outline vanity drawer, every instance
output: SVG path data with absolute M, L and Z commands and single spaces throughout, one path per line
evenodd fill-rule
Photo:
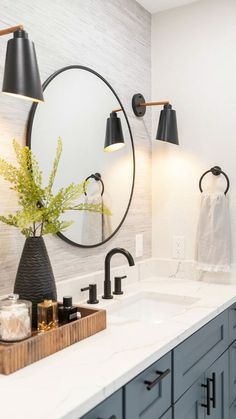
M 105 419 L 123 419 L 122 398 L 122 389 L 121 389 L 116 392 L 106 399 L 101 403 L 84 416 L 80 419 L 96 419 L 100 418 Z
M 151 418 L 159 419 L 168 409 L 171 405 L 171 353 L 169 353 L 152 365 L 140 374 L 125 386 L 125 419 L 138 419 L 142 416 L 142 419 L 153 419 Z
M 204 326 L 198 331 L 191 336 L 173 350 L 174 386 L 174 401 L 178 400 L 181 396 L 201 375 L 228 347 L 228 311 L 226 310 L 221 314 Z
M 229 338 L 231 344 L 236 338 L 236 302 L 235 304 L 231 306 L 228 310 L 229 314 Z
M 231 345 L 229 349 L 229 397 L 230 407 L 234 401 L 236 405 L 236 339 Z
M 236 404 L 234 403 L 230 408 L 229 419 L 235 419 L 236 417 Z

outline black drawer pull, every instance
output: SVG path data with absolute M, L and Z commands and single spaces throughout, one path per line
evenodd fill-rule
M 215 408 L 216 408 L 216 374 L 214 373 L 212 373 L 212 378 L 210 380 L 212 383 L 212 396 L 210 400 L 212 401 L 212 407 Z
M 108 418 L 110 419 L 116 419 L 118 418 L 114 415 L 113 415 Z M 97 418 L 100 419 L 104 419 L 102 418 Z
M 209 416 L 211 414 L 210 411 L 210 404 L 211 400 L 210 395 L 210 385 L 211 381 L 208 377 L 207 380 L 207 384 L 202 384 L 201 386 L 207 389 L 207 403 L 205 404 L 201 404 L 201 406 L 205 407 L 207 410 L 207 415 Z
M 152 382 L 148 380 L 145 380 L 144 383 L 145 384 L 147 385 L 146 389 L 149 390 L 150 390 L 159 383 L 170 373 L 170 369 L 169 368 L 163 372 L 159 371 L 156 371 L 156 375 L 157 374 L 160 376 L 158 377 L 153 381 Z

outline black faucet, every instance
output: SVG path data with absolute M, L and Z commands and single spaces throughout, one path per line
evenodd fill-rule
M 104 290 L 104 295 L 101 297 L 104 299 L 111 299 L 114 297 L 111 293 L 111 289 L 110 270 L 110 265 L 111 259 L 114 254 L 123 254 L 127 259 L 130 267 L 135 265 L 134 260 L 131 254 L 126 250 L 122 248 L 114 248 L 108 252 L 105 258 L 105 271 Z

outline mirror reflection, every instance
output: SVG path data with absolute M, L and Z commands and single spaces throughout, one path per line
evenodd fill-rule
M 62 138 L 63 146 L 63 151 L 55 184 L 55 191 L 71 182 L 80 183 L 87 179 L 88 183 L 84 189 L 84 194 L 81 202 L 103 205 L 110 210 L 111 215 L 102 214 L 88 211 L 71 211 L 63 217 L 75 222 L 60 237 L 75 245 L 88 247 L 99 245 L 106 241 L 120 228 L 128 210 L 132 195 L 134 176 L 134 156 L 132 136 L 127 118 L 121 103 L 110 85 L 98 74 L 88 68 L 77 66 L 71 66 L 60 70 L 50 77 L 44 84 L 44 92 L 45 104 L 33 105 L 29 121 L 28 134 L 28 143 L 36 156 L 43 171 L 43 177 L 48 178 L 51 165 L 54 158 L 58 136 Z M 115 136 L 116 140 L 112 147 L 107 147 L 111 130 Z M 115 118 L 115 126 L 109 121 Z M 114 110 L 118 110 L 123 109 L 114 115 Z

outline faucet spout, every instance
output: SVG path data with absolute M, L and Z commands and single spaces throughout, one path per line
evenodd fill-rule
M 126 249 L 122 248 L 114 248 L 108 252 L 105 258 L 105 271 L 104 290 L 104 295 L 101 297 L 104 299 L 111 299 L 114 297 L 111 293 L 111 287 L 110 272 L 111 257 L 116 254 L 121 254 L 125 256 L 129 264 L 129 266 L 134 266 L 135 264 L 134 260 L 132 256 Z

